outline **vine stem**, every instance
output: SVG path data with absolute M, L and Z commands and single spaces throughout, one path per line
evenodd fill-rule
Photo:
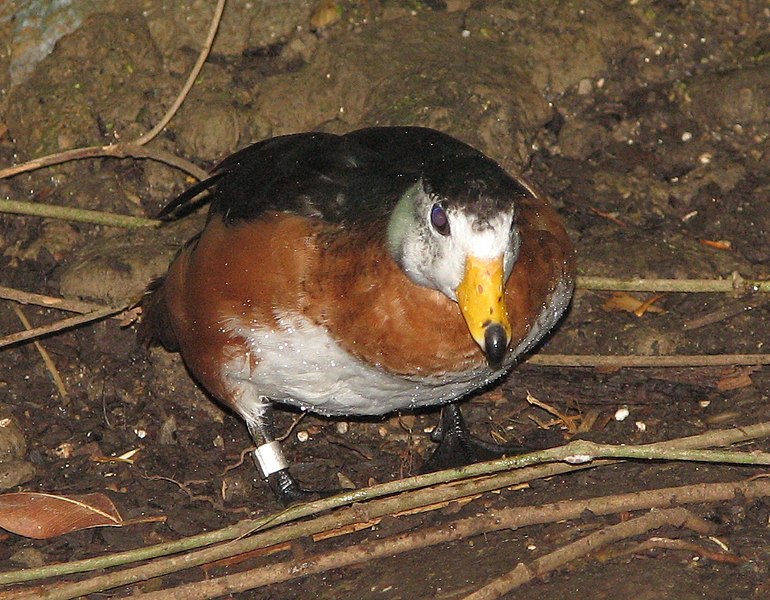
M 534 479 L 612 463 L 608 460 L 595 460 L 589 463 L 574 464 L 575 457 L 582 461 L 588 455 L 596 457 L 599 446 L 580 441 L 557 448 L 393 481 L 294 506 L 279 512 L 243 521 L 222 529 L 166 543 L 84 560 L 0 573 L 0 585 L 102 569 L 193 550 L 188 554 L 161 559 L 143 566 L 91 578 L 77 589 L 76 596 L 104 589 L 104 585 L 123 585 L 320 532 L 381 516 L 495 489 L 499 489 Z M 741 463 L 762 461 L 770 458 L 766 453 L 761 455 L 723 451 L 692 453 L 697 449 L 727 445 L 770 436 L 770 421 L 737 428 L 717 431 L 643 446 L 623 447 L 604 446 L 608 453 L 615 454 L 628 450 L 628 455 L 650 459 L 660 456 L 693 460 L 738 458 Z M 316 515 L 352 504 L 346 511 Z M 543 465 L 544 461 L 559 461 Z M 225 545 L 210 545 L 227 541 Z
M 117 227 L 128 228 L 155 227 L 161 224 L 159 220 L 80 208 L 0 199 L 0 212 L 43 217 Z
M 670 279 L 642 278 L 622 279 L 607 277 L 585 276 L 578 276 L 576 282 L 577 288 L 590 290 L 633 291 L 656 292 L 692 292 L 709 293 L 730 292 L 735 293 L 770 292 L 770 280 L 749 280 L 734 272 L 729 279 Z

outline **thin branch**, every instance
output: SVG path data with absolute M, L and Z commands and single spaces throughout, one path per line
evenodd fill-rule
M 589 513 L 600 515 L 685 504 L 722 501 L 740 497 L 751 499 L 770 495 L 770 481 L 765 480 L 692 485 L 541 505 L 488 510 L 484 513 L 456 521 L 448 525 L 412 532 L 383 540 L 363 542 L 332 552 L 281 562 L 239 573 L 180 586 L 174 589 L 143 594 L 147 600 L 175 599 L 201 600 L 244 591 L 327 571 L 430 546 L 459 540 L 489 532 L 580 518 Z M 49 600 L 64 600 L 88 593 L 110 589 L 123 583 L 109 582 L 110 587 L 96 587 L 94 583 L 108 575 L 93 578 L 87 581 L 59 586 L 50 589 L 38 588 L 32 594 L 19 596 L 18 600 L 34 597 Z M 233 556 L 244 552 L 251 539 L 228 544 Z M 692 526 L 697 530 L 703 530 L 699 519 Z
M 11 300 L 24 304 L 28 304 L 51 308 L 84 314 L 96 310 L 107 308 L 103 305 L 87 302 L 56 297 L 24 291 L 19 289 L 0 286 L 0 299 Z
M 209 173 L 191 162 L 163 150 L 137 145 L 131 142 L 116 144 L 111 144 L 100 146 L 93 146 L 69 150 L 42 157 L 37 158 L 27 162 L 0 170 L 0 180 L 26 172 L 75 160 L 102 157 L 151 159 L 177 168 L 200 180 L 207 178 Z
M 688 528 L 702 534 L 708 533 L 715 526 L 682 507 L 655 511 L 636 518 L 601 529 L 546 555 L 534 560 L 530 564 L 520 563 L 510 572 L 500 577 L 473 593 L 464 597 L 463 600 L 496 600 L 509 592 L 534 579 L 563 567 L 570 562 L 595 552 L 608 545 L 628 538 L 635 537 L 667 525 L 679 528 Z
M 44 217 L 116 227 L 130 228 L 149 227 L 155 227 L 161 224 L 159 220 L 80 208 L 52 205 L 48 204 L 0 199 L 0 212 Z
M 57 368 L 46 349 L 38 341 L 34 341 L 35 346 L 51 376 L 56 387 L 60 395 L 63 400 L 68 398 L 68 394 L 65 385 Z M 31 330 L 32 327 L 22 309 L 17 305 L 13 305 L 13 309 L 19 319 L 26 330 Z
M 605 277 L 583 276 L 578 276 L 576 283 L 578 288 L 589 290 L 635 291 L 656 292 L 693 292 L 716 293 L 722 292 L 743 293 L 770 292 L 770 280 L 751 280 L 745 279 L 736 272 L 730 279 L 649 279 L 645 278 L 623 279 Z
M 205 179 L 209 173 L 186 160 L 162 150 L 146 148 L 144 146 L 158 135 L 174 116 L 186 98 L 210 52 L 225 8 L 226 0 L 218 0 L 206 40 L 195 64 L 185 84 L 172 105 L 161 119 L 152 129 L 135 140 L 130 142 L 74 149 L 34 159 L 25 163 L 0 170 L 0 179 L 74 160 L 99 157 L 128 157 L 152 159 L 179 168 L 199 180 Z
M 695 543 L 679 539 L 653 537 L 635 544 L 621 548 L 602 552 L 600 556 L 601 560 L 605 561 L 634 554 L 644 553 L 659 548 L 684 551 L 707 559 L 712 562 L 723 563 L 738 566 L 745 564 L 748 560 L 728 551 L 713 551 Z
M 629 355 L 569 355 L 540 353 L 528 357 L 526 362 L 533 365 L 553 367 L 601 367 L 618 368 L 629 367 L 642 368 L 727 366 L 736 365 L 765 365 L 770 364 L 770 354 L 730 354 L 708 355 L 667 355 L 651 356 Z
M 691 331 L 706 326 L 712 325 L 731 318 L 749 311 L 755 310 L 765 305 L 770 303 L 770 295 L 757 299 L 752 298 L 738 303 L 733 302 L 734 305 L 721 308 L 715 311 L 711 311 L 683 322 L 682 327 L 684 330 Z
M 144 145 L 156 137 L 170 121 L 176 113 L 188 95 L 209 55 L 220 24 L 223 12 L 226 4 L 226 0 L 218 0 L 206 39 L 200 52 L 197 60 L 184 86 L 178 95 L 175 101 L 161 120 L 157 123 L 153 129 L 143 135 L 134 142 L 138 145 Z
M 528 467 L 511 472 L 502 472 L 530 462 L 528 457 L 512 457 L 394 481 L 291 507 L 283 511 L 254 519 L 248 519 L 222 529 L 166 543 L 84 560 L 15 571 L 0 574 L 0 585 L 96 570 L 178 553 L 220 542 L 230 542 L 175 557 L 160 559 L 147 565 L 89 579 L 96 586 L 88 590 L 95 591 L 111 586 L 124 585 L 276 544 L 419 507 L 507 487 L 535 479 L 612 463 L 616 461 L 595 461 L 589 464 L 573 465 L 558 463 Z M 729 445 L 753 439 L 770 436 L 770 421 L 738 428 L 714 431 L 699 435 L 662 442 L 652 445 L 662 449 L 690 449 Z M 310 521 L 293 522 L 322 512 L 327 513 Z M 330 513 L 329 510 L 355 503 L 351 508 Z M 497 473 L 494 477 L 472 478 Z M 81 594 L 90 593 L 79 587 Z M 623 505 L 633 511 L 632 505 Z
M 87 323 L 105 318 L 123 311 L 126 307 L 117 308 L 111 307 L 107 307 L 102 309 L 93 311 L 85 314 L 72 317 L 47 325 L 8 335 L 4 337 L 0 338 L 0 348 L 23 342 L 49 334 L 78 326 Z

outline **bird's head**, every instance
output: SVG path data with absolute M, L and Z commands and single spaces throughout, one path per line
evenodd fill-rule
M 506 307 L 505 286 L 518 256 L 520 244 L 520 233 L 516 224 L 517 199 L 527 196 L 530 192 L 494 162 L 480 155 L 445 157 L 426 166 L 419 180 L 407 190 L 398 201 L 388 226 L 388 245 L 390 253 L 413 282 L 439 291 L 458 304 L 472 337 L 484 352 L 491 368 L 500 368 L 511 339 L 511 326 Z

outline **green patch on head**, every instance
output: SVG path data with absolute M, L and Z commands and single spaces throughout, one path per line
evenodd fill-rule
M 405 191 L 397 203 L 389 219 L 387 230 L 387 244 L 388 250 L 393 258 L 401 257 L 403 244 L 408 232 L 417 226 L 417 198 L 422 189 L 422 181 L 420 180 Z

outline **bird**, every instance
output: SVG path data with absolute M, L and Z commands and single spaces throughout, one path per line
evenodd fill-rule
M 344 133 L 303 132 L 269 138 L 236 151 L 211 171 L 211 176 L 184 191 L 160 212 L 168 220 L 210 202 L 206 224 L 177 254 L 166 274 L 150 283 L 143 297 L 139 336 L 144 343 L 179 352 L 190 374 L 210 395 L 242 417 L 256 445 L 253 460 L 277 499 L 287 505 L 312 495 L 293 475 L 275 432 L 273 405 L 285 405 L 329 417 L 374 417 L 426 407 L 441 407 L 440 421 L 432 436 L 439 444 L 428 465 L 464 464 L 508 449 L 471 437 L 458 402 L 502 377 L 556 325 L 569 306 L 574 288 L 574 249 L 561 219 L 545 195 L 475 148 L 438 130 L 414 126 L 379 126 Z

